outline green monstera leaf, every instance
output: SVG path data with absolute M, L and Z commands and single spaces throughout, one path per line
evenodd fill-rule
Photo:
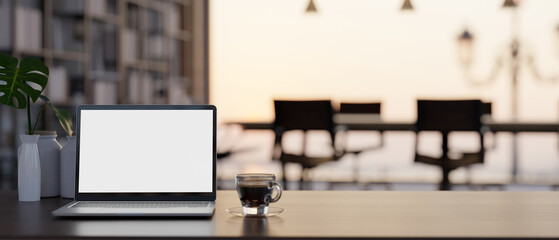
M 25 58 L 18 64 L 18 59 L 8 55 L 0 53 L 0 102 L 6 105 L 21 109 L 27 107 L 27 97 L 28 95 L 33 102 L 37 101 L 47 85 L 49 70 L 41 60 L 34 58 Z
M 60 124 L 69 136 L 73 136 L 74 132 L 73 130 L 73 126 L 71 114 L 69 111 L 64 109 L 55 107 L 46 96 L 42 95 L 40 97 L 44 102 L 45 100 L 45 104 L 51 107 L 59 121 Z

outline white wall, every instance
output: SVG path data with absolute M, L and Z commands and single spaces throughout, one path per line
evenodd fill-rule
M 506 120 L 511 118 L 510 74 L 508 68 L 503 68 L 493 84 L 477 88 L 465 80 L 457 58 L 456 38 L 467 25 L 475 37 L 473 75 L 480 78 L 487 76 L 497 55 L 506 50 L 511 36 L 511 11 L 500 7 L 504 0 L 412 0 L 415 12 L 399 12 L 403 0 L 314 0 L 319 14 L 310 15 L 303 13 L 309 0 L 213 0 L 210 5 L 210 102 L 218 106 L 220 121 L 260 121 L 273 119 L 273 99 L 307 99 L 330 98 L 336 101 L 368 101 L 381 100 L 383 104 L 383 118 L 389 120 L 414 120 L 416 115 L 415 102 L 416 98 L 479 98 L 493 102 L 494 118 Z M 519 10 L 520 35 L 525 47 L 529 47 L 544 75 L 559 74 L 559 42 L 554 32 L 559 22 L 559 0 L 524 0 Z M 559 118 L 559 84 L 547 84 L 536 81 L 524 65 L 519 84 L 520 120 L 555 120 Z

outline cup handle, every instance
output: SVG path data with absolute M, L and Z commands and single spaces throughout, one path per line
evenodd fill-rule
M 278 201 L 281 197 L 282 193 L 282 189 L 281 185 L 276 182 L 272 182 L 271 184 L 273 189 L 275 189 L 277 193 L 277 195 L 270 200 L 270 203 L 273 203 Z

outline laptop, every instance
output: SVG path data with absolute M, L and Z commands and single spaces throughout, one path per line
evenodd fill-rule
M 214 213 L 216 194 L 216 108 L 212 105 L 82 105 L 77 107 L 77 132 L 75 201 L 51 212 L 55 216 L 210 216 Z

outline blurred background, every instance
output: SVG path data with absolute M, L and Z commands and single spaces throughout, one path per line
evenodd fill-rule
M 273 120 L 273 99 L 279 98 L 312 99 L 329 98 L 335 101 L 382 101 L 383 107 L 382 117 L 386 120 L 415 120 L 415 102 L 417 98 L 476 98 L 493 103 L 493 118 L 500 120 L 512 120 L 511 99 L 510 46 L 514 39 L 520 40 L 522 64 L 518 84 L 518 119 L 523 120 L 557 120 L 559 116 L 559 85 L 534 77 L 528 57 L 532 57 L 541 76 L 559 76 L 559 12 L 555 7 L 559 2 L 522 0 L 517 7 L 503 7 L 504 0 L 422 0 L 410 1 L 413 8 L 401 10 L 404 0 L 369 1 L 365 0 L 338 1 L 334 0 L 314 0 L 315 12 L 305 12 L 310 1 L 265 1 L 251 0 L 211 1 L 211 22 L 210 61 L 211 67 L 210 100 L 221 107 L 220 115 L 223 119 L 245 121 Z M 467 30 L 472 38 L 470 53 L 460 48 L 459 37 Z M 466 69 L 462 61 L 466 54 L 470 55 L 470 66 Z M 494 71 L 497 60 L 502 60 L 502 66 Z
M 449 174 L 455 190 L 555 190 L 559 180 L 559 126 L 559 95 L 559 2 L 552 0 L 344 0 L 84 0 L 0 0 L 0 51 L 18 57 L 39 57 L 50 67 L 50 79 L 46 93 L 56 105 L 72 110 L 79 104 L 215 104 L 218 108 L 219 134 L 218 188 L 232 189 L 234 174 L 241 172 L 269 171 L 286 178 L 291 188 L 353 190 L 436 190 L 442 176 L 439 167 L 414 161 L 417 145 L 422 153 L 441 155 L 442 137 L 437 133 L 420 134 L 415 131 L 379 131 L 375 129 L 343 132 L 347 148 L 380 146 L 357 154 L 348 154 L 308 169 L 302 164 L 284 161 L 274 154 L 278 149 L 277 131 L 270 131 L 276 118 L 274 100 L 330 100 L 334 110 L 339 111 L 340 102 L 379 103 L 383 106 L 374 119 L 385 127 L 395 123 L 413 124 L 418 118 L 418 99 L 450 100 L 477 99 L 491 104 L 490 121 L 514 126 L 498 132 L 483 131 L 485 142 L 480 146 L 477 136 L 466 133 L 454 135 L 449 139 L 449 146 L 462 150 L 486 148 L 483 163 L 458 168 Z M 24 132 L 24 112 L 0 106 L 0 150 L 2 189 L 14 189 L 16 136 Z M 306 152 L 319 156 L 332 154 L 324 147 L 329 138 L 326 132 L 312 132 L 301 148 L 300 131 L 285 136 L 281 145 L 292 152 Z M 42 129 L 57 130 L 60 141 L 64 141 L 64 132 L 48 113 L 41 124 Z M 514 124 L 538 128 L 544 124 L 551 127 L 544 131 L 519 131 Z M 304 174 L 306 185 L 299 181 Z

